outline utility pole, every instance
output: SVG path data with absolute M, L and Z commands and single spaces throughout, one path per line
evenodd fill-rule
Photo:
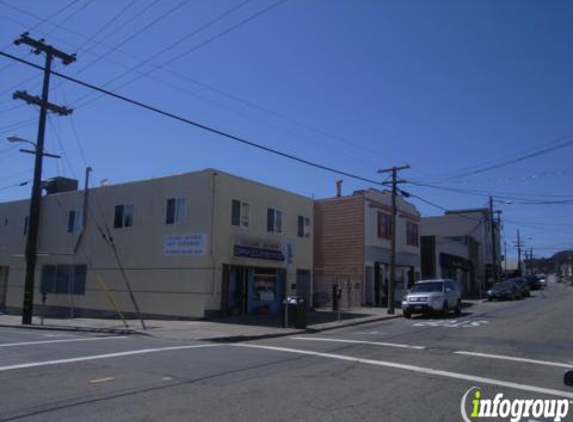
M 507 243 L 504 239 L 504 269 L 505 277 L 507 277 Z
M 533 250 L 534 249 L 530 248 L 529 257 L 529 271 L 530 271 L 529 275 L 535 275 L 533 259 Z
M 492 248 L 491 246 L 492 258 L 492 277 L 493 283 L 498 282 L 497 259 L 496 237 L 495 232 L 495 225 L 493 205 L 493 198 L 490 194 L 489 199 L 489 210 L 490 218 L 491 236 Z
M 387 313 L 391 315 L 395 313 L 394 300 L 396 252 L 396 237 L 397 215 L 397 205 L 396 201 L 397 197 L 397 183 L 403 183 L 406 181 L 398 181 L 397 178 L 398 171 L 409 169 L 410 165 L 406 165 L 399 167 L 395 166 L 391 168 L 378 170 L 378 173 L 384 173 L 391 172 L 392 178 L 391 187 L 392 185 L 392 227 L 391 246 L 390 269 L 390 279 L 388 287 L 388 308 Z
M 521 265 L 521 245 L 520 233 L 518 229 L 517 232 L 517 240 L 518 258 L 518 276 L 522 276 Z
M 22 100 L 29 104 L 40 106 L 37 140 L 34 153 L 35 155 L 34 176 L 31 197 L 25 256 L 26 256 L 26 268 L 24 292 L 22 315 L 22 324 L 27 325 L 32 324 L 37 245 L 42 191 L 42 171 L 44 152 L 44 142 L 47 112 L 51 111 L 63 116 L 70 114 L 73 110 L 53 104 L 48 101 L 51 66 L 53 58 L 59 58 L 65 66 L 76 60 L 75 55 L 70 55 L 45 44 L 43 39 L 36 40 L 28 36 L 28 33 L 24 33 L 13 43 L 16 45 L 25 44 L 33 48 L 32 53 L 37 54 L 45 53 L 45 61 L 42 92 L 42 97 L 32 96 L 25 91 L 17 91 L 13 94 L 13 98 Z

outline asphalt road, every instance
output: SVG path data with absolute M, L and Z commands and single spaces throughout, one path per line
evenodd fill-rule
M 510 399 L 565 399 L 571 409 L 563 420 L 573 420 L 573 389 L 562 385 L 562 374 L 573 362 L 573 288 L 551 284 L 547 290 L 534 293 L 535 297 L 514 302 L 484 303 L 465 309 L 463 316 L 444 319 L 417 318 L 392 320 L 316 334 L 231 344 L 188 342 L 141 336 L 126 337 L 18 329 L 0 329 L 0 421 L 314 421 L 463 421 L 460 406 L 464 394 L 473 387 L 479 387 L 483 398 L 492 398 L 499 393 Z M 470 420 L 510 420 L 502 419 L 474 418 Z M 523 421 L 548 419 L 524 417 Z

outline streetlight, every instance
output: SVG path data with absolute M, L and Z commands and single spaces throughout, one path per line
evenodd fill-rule
M 38 139 L 38 144 L 17 136 L 11 136 L 6 139 L 11 143 L 25 143 L 33 146 L 33 150 L 20 149 L 21 152 L 29 153 L 35 155 L 33 187 L 32 187 L 28 220 L 27 234 L 25 254 L 26 260 L 26 269 L 22 310 L 22 324 L 29 326 L 32 322 L 34 299 L 34 289 L 37 254 L 37 243 L 40 219 L 42 188 L 42 165 L 44 156 L 55 158 L 61 158 L 57 155 L 44 153 L 43 142 L 43 134 Z
M 13 135 L 14 136 L 9 136 L 6 138 L 8 142 L 13 143 L 25 143 L 30 144 L 33 148 L 33 150 L 21 149 L 20 148 L 20 152 L 28 153 L 36 155 L 38 152 L 37 144 L 29 140 Z M 53 158 L 57 158 L 57 159 L 61 158 L 61 156 L 44 152 L 40 155 Z

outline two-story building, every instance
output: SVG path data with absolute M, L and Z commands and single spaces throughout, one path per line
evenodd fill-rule
M 501 256 L 499 223 L 494 220 L 493 225 L 489 208 L 478 208 L 446 211 L 443 216 L 422 218 L 421 228 L 422 240 L 422 265 L 424 278 L 445 277 L 457 279 L 467 295 L 479 295 L 485 292 L 493 277 L 493 262 L 499 268 L 501 260 Z
M 136 315 L 129 289 L 144 317 L 200 318 L 217 315 L 278 313 L 285 294 L 295 293 L 310 300 L 312 293 L 313 245 L 313 203 L 312 199 L 215 170 L 206 170 L 143 181 L 94 188 L 87 191 L 56 192 L 42 197 L 36 276 L 35 305 L 36 315 L 42 311 L 42 297 L 45 293 L 45 310 L 49 313 L 80 316 L 91 315 L 97 316 Z M 26 240 L 29 200 L 0 204 L 0 306 L 11 312 L 20 313 L 23 299 L 25 270 L 24 250 Z
M 343 306 L 372 305 L 387 305 L 387 291 L 390 275 L 391 242 L 393 234 L 392 226 L 391 192 L 370 189 L 355 191 L 352 195 L 323 199 L 315 201 L 315 305 L 323 305 L 332 301 L 332 286 L 342 287 Z M 415 206 L 398 196 L 397 200 L 396 245 L 396 271 L 395 300 L 400 301 L 407 288 L 420 278 L 420 250 L 419 229 L 420 215 Z

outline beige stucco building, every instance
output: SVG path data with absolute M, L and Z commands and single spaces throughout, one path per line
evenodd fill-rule
M 285 293 L 298 294 L 310 301 L 312 295 L 313 241 L 313 201 L 308 198 L 212 169 L 137 182 L 100 187 L 88 190 L 86 211 L 84 211 L 85 191 L 77 191 L 52 194 L 43 197 L 39 237 L 35 297 L 35 312 L 40 314 L 43 290 L 47 313 L 116 316 L 118 311 L 127 316 L 135 316 L 135 309 L 128 290 L 129 286 L 143 316 L 193 318 L 218 315 L 277 313 Z M 22 305 L 25 268 L 24 251 L 29 200 L 0 204 L 0 306 L 11 312 L 19 312 Z

